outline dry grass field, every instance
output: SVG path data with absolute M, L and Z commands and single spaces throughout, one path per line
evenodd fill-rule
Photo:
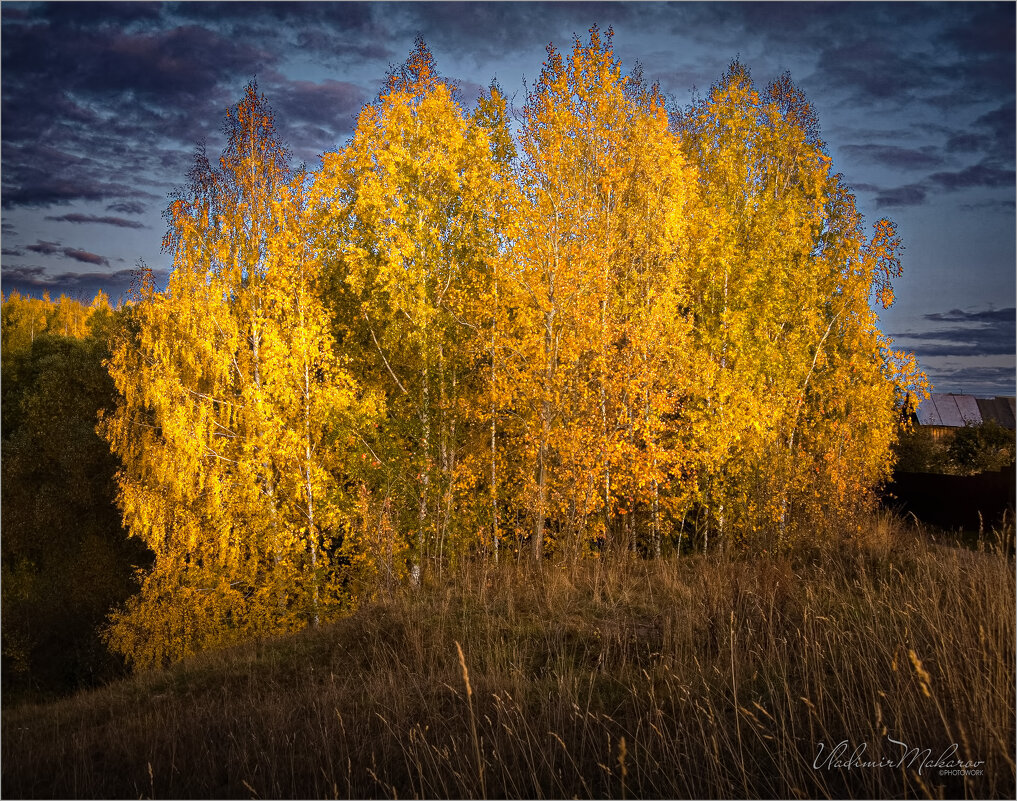
M 1015 791 L 1015 569 L 1009 547 L 958 548 L 883 519 L 874 521 L 867 541 L 780 557 L 639 559 L 623 556 L 558 564 L 476 562 L 426 574 L 422 586 L 376 599 L 336 625 L 197 658 L 51 704 L 3 710 L 2 792 L 11 797 L 141 797 L 710 798 L 944 797 L 1013 798 Z

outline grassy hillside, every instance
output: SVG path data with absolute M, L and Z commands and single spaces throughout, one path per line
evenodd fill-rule
M 52 704 L 3 710 L 2 790 L 5 797 L 770 797 L 1014 797 L 1015 574 L 1010 556 L 936 545 L 882 523 L 875 524 L 870 540 L 830 551 L 762 559 L 588 560 L 571 565 L 474 564 L 426 577 L 421 588 L 378 599 L 335 626 L 210 655 Z M 979 763 L 970 777 L 942 774 L 943 766 L 920 767 L 923 759 L 936 760 L 956 743 L 956 758 Z M 887 738 L 929 751 L 898 765 L 906 750 Z M 844 741 L 844 748 L 831 763 L 829 750 Z

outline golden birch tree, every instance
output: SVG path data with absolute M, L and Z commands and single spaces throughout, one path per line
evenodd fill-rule
M 686 319 L 682 312 L 683 276 L 679 248 L 688 175 L 677 141 L 670 135 L 659 94 L 622 74 L 611 45 L 611 31 L 604 36 L 593 27 L 588 44 L 576 40 L 571 54 L 564 56 L 550 46 L 541 76 L 527 100 L 521 137 L 520 183 L 523 197 L 514 252 L 525 333 L 512 366 L 520 393 L 518 412 L 527 420 L 527 452 L 532 468 L 529 491 L 535 553 L 544 552 L 547 522 L 573 543 L 605 541 L 619 526 L 618 520 L 650 499 L 657 500 L 667 461 L 661 451 L 661 422 L 687 373 L 680 366 Z
M 336 324 L 361 374 L 386 397 L 386 415 L 371 457 L 380 463 L 374 487 L 399 518 L 397 528 L 411 533 L 412 571 L 416 577 L 426 557 L 457 553 L 463 544 L 477 539 L 480 513 L 476 498 L 485 482 L 483 418 L 489 413 L 490 311 L 494 259 L 499 258 L 497 209 L 504 191 L 488 127 L 464 114 L 451 87 L 438 76 L 430 51 L 420 39 L 406 63 L 391 74 L 377 102 L 361 111 L 352 143 L 341 152 L 325 155 L 315 190 L 321 212 L 320 248 L 330 263 Z
M 685 149 L 702 174 L 691 240 L 691 273 L 697 316 L 695 342 L 709 368 L 700 435 L 694 438 L 700 478 L 699 509 L 703 516 L 702 546 L 735 540 L 786 543 L 795 535 L 788 526 L 793 520 L 802 533 L 830 530 L 886 474 L 895 421 L 895 388 L 911 380 L 890 366 L 869 300 L 892 301 L 891 280 L 899 275 L 898 242 L 888 221 L 878 222 L 874 239 L 867 242 L 852 197 L 832 171 L 813 108 L 785 74 L 760 94 L 745 67 L 735 62 L 707 97 L 680 115 L 678 127 Z
M 158 664 L 206 648 L 315 623 L 339 605 L 336 553 L 342 544 L 345 517 L 353 502 L 341 492 L 350 431 L 365 412 L 356 383 L 340 365 L 318 296 L 317 263 L 309 246 L 303 173 L 291 174 L 286 153 L 275 134 L 271 111 L 253 84 L 226 120 L 227 147 L 215 168 L 199 152 L 186 190 L 171 204 L 165 244 L 175 263 L 166 293 L 157 293 L 148 281 L 132 310 L 109 368 L 123 399 L 102 430 L 125 465 L 120 476 L 120 500 L 128 528 L 155 552 L 155 563 L 140 592 L 111 622 L 110 643 L 140 667 Z

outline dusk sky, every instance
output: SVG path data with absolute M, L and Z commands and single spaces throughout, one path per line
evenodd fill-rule
M 939 393 L 1015 394 L 1015 3 L 221 3 L 2 3 L 2 287 L 4 292 L 66 294 L 88 301 L 100 287 L 116 301 L 127 290 L 136 261 L 144 259 L 164 282 L 171 263 L 160 247 L 168 192 L 183 184 L 197 142 L 207 140 L 209 154 L 219 154 L 223 116 L 253 77 L 276 112 L 278 128 L 300 162 L 317 169 L 320 153 L 341 148 L 351 135 L 359 108 L 377 95 L 388 68 L 404 61 L 417 35 L 423 35 L 444 75 L 459 81 L 467 105 L 495 77 L 518 108 L 539 72 L 549 41 L 565 51 L 594 24 L 615 29 L 614 47 L 626 73 L 637 62 L 679 107 L 688 103 L 694 86 L 704 94 L 737 56 L 761 88 L 786 69 L 815 104 L 834 167 L 854 189 L 868 226 L 883 215 L 897 222 L 906 247 L 895 307 L 881 314 L 882 329 L 917 354 Z

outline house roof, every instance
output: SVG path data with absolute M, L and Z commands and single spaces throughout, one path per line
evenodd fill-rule
M 967 424 L 976 424 L 993 419 L 1005 428 L 1015 429 L 1015 397 L 976 398 L 971 395 L 941 394 L 935 393 L 921 403 L 916 413 L 919 424 L 933 426 L 962 427 Z
M 996 397 L 984 399 L 978 398 L 977 402 L 983 421 L 995 420 L 1003 427 L 1013 430 L 1015 426 L 1015 397 Z

